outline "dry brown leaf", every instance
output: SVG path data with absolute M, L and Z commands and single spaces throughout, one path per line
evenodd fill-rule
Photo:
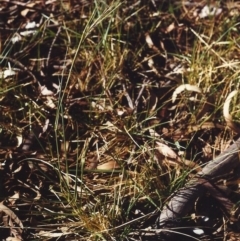
M 41 231 L 37 234 L 40 236 L 50 238 L 56 238 L 54 237 L 58 238 L 63 236 L 64 235 L 71 234 L 71 232 L 67 233 L 64 233 L 64 234 L 61 232 L 56 232 L 52 233 L 47 231 Z
M 41 94 L 44 96 L 50 96 L 54 95 L 54 92 L 50 90 L 44 85 L 40 87 L 41 90 Z
M 18 147 L 22 144 L 23 140 L 23 138 L 21 134 L 19 134 L 15 137 L 17 138 L 17 147 Z
M 10 237 L 13 237 L 19 240 L 19 239 L 22 240 L 22 230 L 19 228 L 15 228 L 13 223 L 12 222 L 11 218 L 9 221 L 10 222 L 9 227 L 10 225 Z
M 180 168 L 188 167 L 197 171 L 201 171 L 202 168 L 196 163 L 192 161 L 187 160 L 183 160 L 168 146 L 167 145 L 157 141 L 156 142 L 157 145 L 156 148 L 159 152 L 159 153 L 168 158 L 172 159 L 174 160 L 170 160 L 168 159 L 164 160 L 164 163 L 169 165 L 172 166 L 177 166 L 178 168 L 182 167 Z
M 149 132 L 151 136 L 152 137 L 156 138 L 160 138 L 160 136 L 155 130 L 150 128 L 149 131 Z
M 172 23 L 166 28 L 165 33 L 170 33 L 175 27 L 175 22 Z
M 27 8 L 21 11 L 21 15 L 24 17 L 26 17 L 26 16 L 30 10 L 31 9 Z M 32 2 L 28 4 L 25 5 L 29 7 L 34 7 L 35 4 L 37 4 L 37 1 L 33 2 Z
M 47 128 L 48 130 L 49 122 L 50 122 L 48 118 L 47 120 L 46 118 L 45 123 L 42 129 L 42 133 L 41 134 L 46 132 Z
M 210 161 L 212 159 L 213 155 L 212 147 L 207 143 L 202 149 L 204 157 L 208 158 Z
M 21 172 L 22 166 L 20 166 L 12 172 L 14 174 L 19 172 L 20 170 Z
M 23 228 L 23 225 L 21 221 L 13 211 L 11 210 L 6 206 L 1 203 L 0 204 L 0 213 L 1 211 L 3 212 L 13 220 L 17 224 L 22 228 Z
M 184 166 L 186 166 L 196 171 L 196 172 L 200 172 L 202 170 L 201 166 L 200 166 L 196 163 L 194 161 L 184 160 L 182 162 Z
M 223 106 L 223 115 L 227 124 L 227 126 L 231 128 L 231 129 L 237 133 L 240 133 L 240 128 L 233 122 L 232 117 L 229 111 L 230 105 L 232 99 L 238 92 L 239 91 L 235 90 L 231 92 L 228 96 Z
M 22 241 L 22 239 L 17 237 L 9 237 L 5 240 L 8 241 Z
M 16 200 L 18 200 L 20 196 L 18 191 L 17 193 L 16 193 L 12 196 L 9 198 L 8 197 L 8 201 L 12 204 L 11 205 L 15 204 Z
M 97 169 L 102 170 L 112 170 L 117 168 L 121 168 L 120 167 L 116 161 L 112 160 L 112 161 L 107 162 L 103 164 L 98 165 L 97 168 Z
M 145 40 L 149 48 L 153 49 L 156 53 L 161 54 L 159 49 L 155 46 L 148 32 L 147 34 L 146 32 L 145 36 Z
M 177 159 L 178 157 L 176 153 L 168 146 L 167 145 L 162 143 L 158 141 L 156 141 L 156 148 L 160 153 L 166 157 L 172 158 L 173 159 Z
M 153 48 L 154 45 L 152 40 L 148 32 L 147 34 L 146 32 L 145 36 L 145 40 L 149 48 Z
M 11 76 L 17 75 L 16 74 L 17 72 L 12 68 L 10 63 L 8 61 L 8 68 L 3 71 L 1 69 L 0 73 L 0 77 L 5 79 Z M 8 80 L 5 81 L 8 82 Z
M 178 95 L 185 90 L 199 93 L 202 93 L 201 89 L 198 86 L 194 85 L 187 84 L 183 84 L 183 85 L 178 86 L 174 92 L 173 91 L 172 99 L 172 103 L 174 103 L 175 102 Z

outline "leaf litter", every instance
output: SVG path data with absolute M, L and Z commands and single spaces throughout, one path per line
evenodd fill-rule
M 237 138 L 239 131 L 237 120 L 239 116 L 238 100 L 239 96 L 238 61 L 239 54 L 237 33 L 239 29 L 237 15 L 239 3 L 229 1 L 222 3 L 214 1 L 209 4 L 205 1 L 132 1 L 80 1 L 0 1 L 1 14 L 0 99 L 0 147 L 1 177 L 0 181 L 1 195 L 1 221 L 5 231 L 0 230 L 0 235 L 7 240 L 97 240 L 148 238 L 146 229 L 156 234 L 155 224 L 158 216 L 172 194 L 190 180 L 211 160 L 218 156 Z M 181 227 L 192 227 L 180 233 L 206 241 L 210 237 L 225 239 L 238 235 L 237 221 L 228 219 L 226 214 L 219 206 L 222 200 L 228 211 L 236 202 L 236 210 L 239 196 L 238 176 L 234 169 L 215 184 L 228 190 L 224 195 L 211 188 L 209 192 L 217 198 L 210 201 L 219 213 L 215 215 L 209 211 L 209 222 L 202 225 L 198 217 L 204 215 L 204 199 L 210 200 L 208 194 L 197 200 L 189 215 L 195 214 L 196 218 L 182 217 L 187 221 Z M 201 225 L 201 232 L 193 233 Z

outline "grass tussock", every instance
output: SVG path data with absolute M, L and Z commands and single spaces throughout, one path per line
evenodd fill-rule
M 137 230 L 151 227 L 153 231 L 155 222 L 162 208 L 168 201 L 172 193 L 180 188 L 206 164 L 224 150 L 238 137 L 239 107 L 239 55 L 239 3 L 230 1 L 199 2 L 181 1 L 72 1 L 59 1 L 1 2 L 0 45 L 0 183 L 1 203 L 10 209 L 20 220 L 1 209 L 8 221 L 1 215 L 0 235 L 3 239 L 14 237 L 19 240 L 136 240 Z M 209 206 L 200 198 L 191 212 L 198 216 L 210 216 L 210 223 L 206 224 L 209 235 L 227 237 L 227 233 L 232 227 L 217 204 L 206 195 L 204 200 L 209 200 Z M 232 173 L 228 177 L 224 177 L 219 185 L 229 181 L 230 198 L 236 204 L 239 196 L 236 175 Z M 203 225 L 189 213 L 186 226 L 193 228 Z M 217 210 L 217 214 L 210 211 L 211 204 Z M 210 5 L 213 12 L 206 9 Z

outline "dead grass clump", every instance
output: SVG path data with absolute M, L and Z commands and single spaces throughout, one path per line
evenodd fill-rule
M 102 240 L 147 238 L 158 233 L 155 223 L 163 206 L 170 200 L 172 194 L 192 178 L 204 166 L 227 148 L 238 136 L 239 98 L 239 82 L 238 3 L 171 1 L 83 1 L 2 1 L 0 5 L 2 20 L 0 27 L 0 149 L 1 177 L 0 181 L 1 205 L 7 209 L 2 210 L 0 236 L 10 240 Z M 226 236 L 228 231 L 237 232 L 216 203 L 211 203 L 219 212 L 219 216 L 204 212 L 201 205 L 205 199 L 197 200 L 188 217 L 184 217 L 184 227 L 190 226 L 189 236 L 197 236 L 192 231 L 194 227 L 205 226 L 209 237 Z M 227 185 L 229 196 L 233 203 L 237 203 L 238 193 L 236 172 L 222 178 L 216 185 L 231 183 Z M 200 216 L 207 216 L 212 222 L 206 223 L 199 221 Z

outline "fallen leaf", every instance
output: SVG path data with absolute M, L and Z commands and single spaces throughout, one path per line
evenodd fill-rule
M 117 168 L 121 168 L 120 167 L 116 161 L 112 160 L 112 161 L 107 162 L 103 164 L 98 165 L 97 168 L 97 169 L 102 170 L 112 170 Z
M 53 95 L 55 94 L 44 85 L 42 86 L 41 87 L 41 94 L 45 96 L 46 95 L 50 96 L 48 95 Z
M 26 17 L 26 16 L 30 10 L 31 9 L 27 8 L 21 11 L 21 15 L 24 17 Z M 38 3 L 37 2 L 38 1 L 32 2 L 25 5 L 28 7 L 34 7 L 34 5 Z
M 12 220 L 22 228 L 23 228 L 23 225 L 21 221 L 13 211 L 11 210 L 6 206 L 1 203 L 0 204 L 0 211 L 4 212 L 5 214 L 9 216 Z
M 5 240 L 8 241 L 22 241 L 22 239 L 17 237 L 9 237 Z
M 185 90 L 199 93 L 202 93 L 201 89 L 195 85 L 185 84 L 178 86 L 174 92 L 173 91 L 172 99 L 172 103 L 174 103 L 175 102 L 178 95 Z
M 223 107 L 223 115 L 227 124 L 227 126 L 231 128 L 231 129 L 237 133 L 240 133 L 240 127 L 238 127 L 236 123 L 234 123 L 231 115 L 229 111 L 231 101 L 234 96 L 237 95 L 238 91 L 236 90 L 235 90 L 231 92 L 226 99 L 224 104 Z
M 19 193 L 20 192 L 16 192 L 14 195 L 9 198 L 8 197 L 8 201 L 12 204 L 11 205 L 15 204 L 16 200 L 18 200 L 20 196 Z
M 162 143 L 158 141 L 156 141 L 156 148 L 160 153 L 166 157 L 172 158 L 173 159 L 177 159 L 178 157 L 176 153 L 168 146 L 167 145 Z
M 145 40 L 149 48 L 153 48 L 154 45 L 152 40 L 148 32 L 147 34 L 146 32 L 145 36 Z

